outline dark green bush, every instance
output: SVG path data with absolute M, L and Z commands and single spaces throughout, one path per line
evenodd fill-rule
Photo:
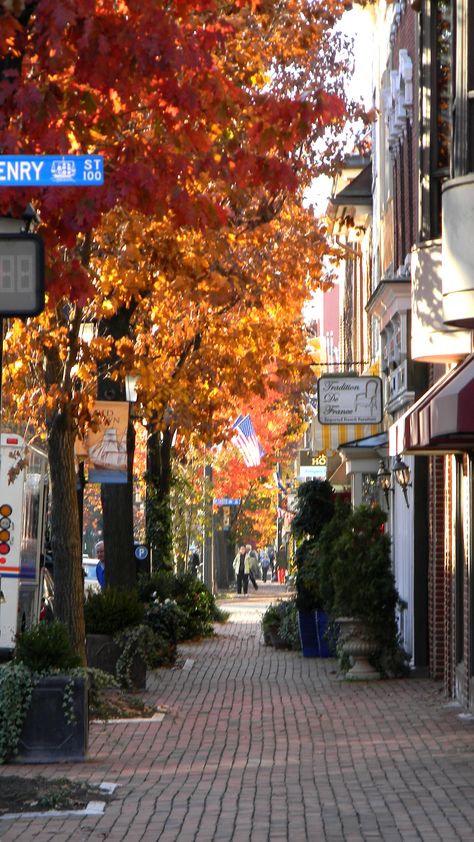
M 296 608 L 299 610 L 321 610 L 323 607 L 321 592 L 321 569 L 317 544 L 312 542 L 310 550 L 306 556 L 305 563 L 298 567 L 295 583 L 296 589 Z
M 302 483 L 298 486 L 296 515 L 292 523 L 292 533 L 297 539 L 318 538 L 322 528 L 333 517 L 335 504 L 335 494 L 332 486 L 327 480 L 313 479 Z
M 123 591 L 108 587 L 99 592 L 89 592 L 86 599 L 84 608 L 85 614 L 86 634 L 107 634 L 114 635 L 130 627 L 139 625 L 143 622 L 144 608 L 136 591 Z
M 296 602 L 294 598 L 289 600 L 281 600 L 272 604 L 267 608 L 262 617 L 261 623 L 266 642 L 283 648 L 288 648 L 296 650 L 300 649 Z M 276 631 L 276 639 L 275 644 L 272 643 L 271 639 L 268 635 L 269 630 Z
M 168 600 L 163 603 L 154 603 L 145 611 L 144 622 L 161 638 L 176 646 L 178 639 L 179 626 L 183 624 L 184 620 L 182 610 L 175 601 Z
M 172 572 L 165 570 L 155 572 L 150 576 L 142 576 L 139 578 L 138 589 L 140 599 L 145 603 L 149 603 L 154 601 L 161 602 L 174 597 L 174 590 L 175 576 Z
M 36 626 L 17 635 L 14 656 L 15 661 L 21 663 L 34 673 L 42 673 L 54 670 L 68 672 L 73 669 L 80 666 L 81 661 L 73 649 L 66 626 L 57 620 L 49 623 L 41 623 Z

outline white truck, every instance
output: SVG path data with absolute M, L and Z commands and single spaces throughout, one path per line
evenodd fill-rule
M 45 566 L 44 554 L 48 490 L 47 457 L 41 450 L 26 444 L 21 436 L 11 433 L 2 433 L 0 437 L 0 658 L 9 657 L 14 647 L 16 633 L 38 622 L 42 608 L 42 598 L 51 586 L 52 580 Z

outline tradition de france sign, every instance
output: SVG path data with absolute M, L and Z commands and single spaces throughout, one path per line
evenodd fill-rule
M 51 186 L 101 186 L 104 182 L 104 168 L 102 155 L 14 155 L 10 156 L 0 155 L 0 186 L 30 187 Z
M 382 406 L 382 383 L 381 378 L 372 376 L 336 376 L 324 375 L 318 379 L 318 419 L 321 424 L 376 424 L 381 422 L 383 413 Z

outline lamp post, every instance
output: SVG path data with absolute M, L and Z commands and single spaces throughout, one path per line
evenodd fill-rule
M 389 493 L 392 492 L 393 494 L 393 489 L 391 481 L 391 471 L 387 468 L 383 459 L 380 459 L 379 464 L 379 468 L 377 472 L 377 483 L 383 492 L 384 493 L 387 509 L 390 509 L 390 500 Z
M 411 478 L 411 473 L 409 467 L 403 460 L 400 455 L 397 455 L 393 463 L 392 468 L 396 481 L 403 492 L 407 508 L 409 508 L 409 504 L 407 492 L 408 487 L 412 487 Z

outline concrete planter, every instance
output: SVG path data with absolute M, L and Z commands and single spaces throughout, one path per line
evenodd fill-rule
M 82 677 L 74 677 L 72 687 L 72 710 L 74 714 L 74 721 L 68 723 L 63 705 L 65 691 L 71 683 L 71 678 L 65 674 L 43 677 L 33 689 L 30 707 L 27 713 L 18 745 L 18 753 L 15 758 L 15 762 L 36 764 L 41 763 L 76 762 L 85 760 L 87 753 L 89 727 L 88 714 L 88 691 L 87 680 Z
M 351 680 L 376 680 L 381 678 L 380 674 L 370 663 L 369 659 L 374 651 L 374 642 L 366 627 L 365 623 L 359 619 L 351 617 L 336 618 L 336 622 L 339 626 L 343 653 L 349 657 L 351 661 L 351 667 L 345 675 L 345 678 Z
M 88 634 L 86 637 L 86 654 L 88 667 L 99 669 L 116 677 L 116 665 L 121 653 L 121 648 L 114 640 L 112 635 L 96 634 Z M 146 666 L 141 658 L 136 657 L 132 666 L 131 673 L 132 684 L 135 689 L 146 689 Z

